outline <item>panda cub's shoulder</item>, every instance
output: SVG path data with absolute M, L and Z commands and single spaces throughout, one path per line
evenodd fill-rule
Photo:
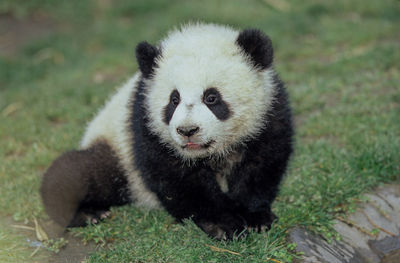
M 117 158 L 120 166 L 127 178 L 131 195 L 131 199 L 135 201 L 136 205 L 159 209 L 160 205 L 155 194 L 148 190 L 134 165 L 133 145 L 134 137 L 131 127 L 131 123 L 134 98 L 141 75 L 137 73 L 132 77 L 121 87 L 117 91 L 107 102 L 103 108 L 98 112 L 94 118 L 88 125 L 80 144 L 81 149 L 88 149 L 99 143 L 105 143 L 110 146 Z

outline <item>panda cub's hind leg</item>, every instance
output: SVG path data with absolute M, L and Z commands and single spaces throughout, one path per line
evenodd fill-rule
M 59 224 L 64 227 L 85 226 L 88 222 L 95 223 L 109 216 L 109 206 L 122 205 L 130 202 L 130 195 L 127 180 L 115 154 L 109 145 L 104 142 L 100 142 L 87 149 L 83 150 L 67 152 L 54 161 L 50 167 L 44 175 L 40 191 L 45 208 L 50 217 Z

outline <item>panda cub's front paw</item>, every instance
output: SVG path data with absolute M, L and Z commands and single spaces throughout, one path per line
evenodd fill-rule
M 258 212 L 250 213 L 246 216 L 246 221 L 248 222 L 249 230 L 252 230 L 258 232 L 262 232 L 270 229 L 273 222 L 278 219 L 276 215 L 271 211 L 265 212 L 266 211 L 262 211 Z
M 246 235 L 248 233 L 246 223 L 241 217 L 225 216 L 224 215 L 223 219 L 218 222 L 214 222 L 205 220 L 203 221 L 197 222 L 197 225 L 207 234 L 211 237 L 215 238 L 218 240 L 231 240 L 235 238 L 240 238 Z

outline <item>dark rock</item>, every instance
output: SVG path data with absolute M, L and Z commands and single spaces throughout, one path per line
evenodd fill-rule
M 400 252 L 400 236 L 395 236 L 397 237 L 385 237 L 384 239 L 380 240 L 369 240 L 368 243 L 372 250 L 380 256 L 383 257 L 388 255 L 397 250 L 399 250 Z
M 351 263 L 364 263 L 359 258 L 362 256 L 350 246 L 344 243 L 340 243 L 336 241 L 329 243 L 320 236 L 312 234 L 304 229 L 300 228 L 296 228 L 291 231 L 290 236 L 291 242 L 295 242 L 297 245 L 297 252 L 304 252 L 303 260 L 308 263 L 321 262 L 338 263 L 342 263 L 346 262 Z
M 310 233 L 304 229 L 300 228 L 294 228 L 290 233 L 291 242 L 297 243 L 297 252 L 303 252 L 302 262 L 320 262 L 324 263 L 349 262 L 374 263 L 400 263 L 400 185 L 387 185 L 376 190 L 375 193 L 367 194 L 368 202 L 364 203 L 356 212 L 352 214 L 335 221 L 334 228 L 342 236 L 342 241 L 332 241 L 328 243 L 323 237 Z

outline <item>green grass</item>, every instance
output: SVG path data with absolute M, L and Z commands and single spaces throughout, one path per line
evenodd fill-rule
M 279 196 L 274 204 L 274 210 L 280 219 L 269 232 L 261 234 L 252 233 L 247 239 L 226 243 L 208 239 L 191 221 L 182 225 L 174 224 L 172 218 L 162 211 L 145 211 L 129 206 L 113 209 L 115 217 L 98 225 L 74 230 L 84 240 L 95 240 L 102 248 L 91 255 L 89 262 L 270 262 L 269 258 L 286 262 L 293 258 L 292 245 L 285 243 L 287 230 L 296 225 L 301 225 L 328 237 L 333 235 L 332 222 L 336 215 L 346 212 L 361 194 L 383 183 L 400 179 L 400 48 L 400 2 L 396 0 L 318 1 L 286 0 L 283 7 L 267 0 L 199 1 L 156 0 L 146 1 L 52 1 L 46 0 L 24 1 L 3 0 L 0 4 L 0 13 L 6 13 L 23 20 L 39 14 L 44 15 L 55 24 L 55 30 L 48 36 L 28 42 L 15 56 L 0 57 L 0 217 L 9 217 L 32 224 L 33 217 L 46 219 L 38 192 L 41 175 L 54 159 L 65 150 L 76 148 L 87 123 L 112 92 L 137 69 L 133 49 L 142 39 L 154 43 L 163 37 L 173 26 L 192 20 L 225 23 L 242 28 L 257 27 L 269 34 L 274 44 L 276 69 L 288 86 L 296 121 L 296 150 Z M 18 253 L 28 245 L 3 222 L 0 226 L 0 259 L 6 262 L 26 262 L 30 253 Z

